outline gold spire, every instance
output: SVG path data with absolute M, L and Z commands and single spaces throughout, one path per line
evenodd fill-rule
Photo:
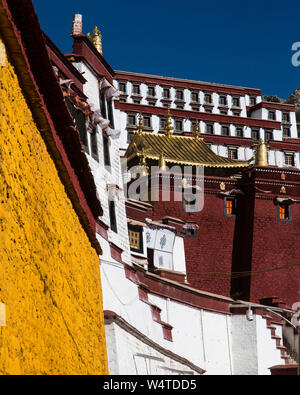
M 143 177 L 148 175 L 149 173 L 149 169 L 147 165 L 146 158 L 144 154 L 144 152 L 142 152 L 142 155 L 140 157 L 140 161 L 139 165 L 141 169 L 140 177 L 141 176 Z
M 96 48 L 98 52 L 102 55 L 103 55 L 102 42 L 102 36 L 96 25 L 93 31 L 93 34 L 88 33 L 88 36 L 93 44 Z
M 144 128 L 143 119 L 142 113 L 140 113 L 139 118 L 138 129 L 137 127 L 138 134 L 142 134 Z
M 268 166 L 268 150 L 267 146 L 263 141 L 261 138 L 259 142 L 256 146 L 255 165 L 260 166 Z
M 200 138 L 199 121 L 200 120 L 196 120 L 195 128 L 194 133 L 195 138 L 198 139 Z
M 164 155 L 164 154 L 162 151 L 160 155 L 159 164 L 160 170 L 165 171 L 166 169 L 166 161 Z
M 167 118 L 167 122 L 165 127 L 164 130 L 166 131 L 166 135 L 169 137 L 173 136 L 172 135 L 171 131 L 175 130 L 174 129 L 172 125 L 172 120 L 170 110 L 170 106 L 168 106 L 168 110 L 166 118 Z

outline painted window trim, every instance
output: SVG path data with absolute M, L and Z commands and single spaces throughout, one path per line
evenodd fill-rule
M 229 198 L 225 197 L 224 200 L 224 213 L 225 217 L 230 218 L 235 218 L 237 217 L 237 213 L 238 203 L 237 198 L 231 197 Z M 234 214 L 229 215 L 228 213 L 227 215 L 227 202 L 228 200 L 232 200 L 234 202 L 233 206 L 233 210 Z
M 292 215 L 291 204 L 286 204 L 285 206 L 287 207 L 288 211 L 288 218 L 286 219 L 281 219 L 280 216 L 280 206 L 281 206 L 278 202 L 277 207 L 277 220 L 280 222 L 286 223 L 287 222 L 292 222 Z

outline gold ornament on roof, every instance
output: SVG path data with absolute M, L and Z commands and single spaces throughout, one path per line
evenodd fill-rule
M 172 125 L 172 121 L 170 109 L 170 106 L 168 106 L 167 116 L 166 117 L 167 121 L 166 125 L 164 129 L 166 131 L 166 135 L 171 138 L 172 134 L 171 132 L 175 129 L 174 128 Z
M 286 194 L 287 192 L 286 193 L 286 189 L 283 185 L 280 191 L 281 194 Z
M 224 182 L 223 181 L 220 185 L 220 189 L 221 191 L 225 191 L 226 190 L 226 186 Z
M 165 171 L 166 171 L 166 162 L 163 151 L 160 155 L 159 164 L 160 170 Z
M 103 55 L 102 42 L 102 36 L 97 26 L 96 25 L 93 31 L 93 34 L 88 33 L 88 36 L 91 41 L 97 50 L 101 55 Z
M 143 132 L 144 126 L 142 113 L 140 113 L 139 118 L 138 129 L 137 127 L 138 134 L 142 134 Z
M 255 147 L 256 152 L 255 157 L 255 165 L 258 166 L 268 166 L 268 148 L 267 146 L 261 138 L 259 142 Z
M 194 135 L 197 140 L 198 138 L 199 140 L 200 136 L 199 121 L 197 119 L 195 126 Z

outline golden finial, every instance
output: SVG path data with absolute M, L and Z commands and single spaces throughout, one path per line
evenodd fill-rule
M 226 190 L 226 186 L 224 182 L 223 181 L 220 185 L 220 189 L 221 191 L 225 191 Z
M 96 25 L 93 31 L 93 34 L 88 33 L 88 36 L 91 41 L 97 50 L 101 55 L 103 55 L 102 42 L 102 36 Z
M 285 187 L 283 185 L 280 191 L 281 194 L 286 194 L 287 192 Z
M 139 118 L 138 129 L 137 127 L 138 134 L 142 134 L 144 128 L 143 119 L 142 113 L 140 113 Z
M 268 166 L 268 150 L 267 146 L 261 138 L 259 142 L 256 146 L 255 165 L 258 166 Z
M 141 171 L 140 175 L 143 177 L 148 175 L 149 173 L 149 168 L 148 168 L 144 152 L 142 150 L 142 154 L 140 158 L 140 162 L 139 165 L 141 169 Z
M 166 171 L 166 162 L 163 151 L 160 156 L 159 163 L 160 170 L 165 171 Z
M 174 129 L 172 125 L 172 121 L 170 109 L 170 106 L 168 106 L 167 118 L 167 122 L 165 127 L 164 130 L 166 131 L 166 135 L 169 137 L 173 136 L 172 135 L 171 131 L 175 130 Z
M 200 138 L 200 131 L 199 124 L 199 120 L 196 120 L 194 134 L 195 138 L 198 139 Z

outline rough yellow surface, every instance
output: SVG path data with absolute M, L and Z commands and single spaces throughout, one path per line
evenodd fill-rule
M 83 229 L 61 182 L 54 164 L 48 152 L 24 98 L 13 67 L 7 60 L 4 66 L 0 66 L 0 248 L 0 301 L 6 305 L 6 327 L 0 327 L 0 374 L 80 374 L 108 374 L 107 358 L 101 290 L 99 257 L 91 245 Z

